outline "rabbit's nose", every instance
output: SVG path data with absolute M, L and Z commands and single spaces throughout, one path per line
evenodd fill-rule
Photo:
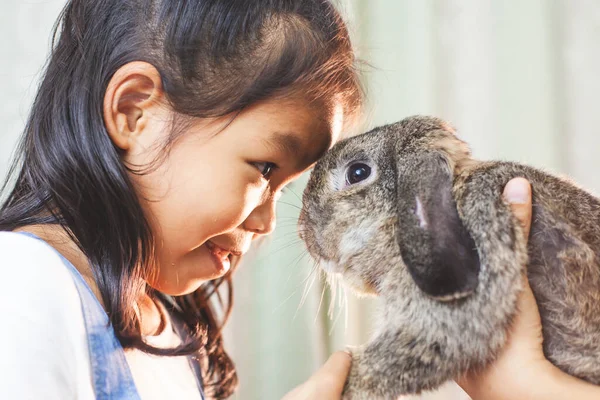
M 305 231 L 304 232 L 305 228 L 304 225 L 299 223 L 298 226 L 298 234 L 300 239 L 304 241 L 306 240 Z
M 309 227 L 312 226 L 312 221 L 309 216 L 305 208 L 302 208 L 299 215 L 297 223 L 297 228 L 298 234 L 301 240 L 305 242 L 309 239 Z M 313 235 L 319 232 L 314 232 L 314 230 L 310 232 Z

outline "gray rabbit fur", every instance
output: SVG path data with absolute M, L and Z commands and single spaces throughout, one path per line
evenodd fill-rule
M 467 146 L 444 121 L 435 118 L 415 116 L 340 142 L 316 164 L 305 190 L 299 224 L 300 235 L 311 254 L 327 273 L 340 275 L 343 282 L 358 292 L 379 296 L 381 305 L 377 331 L 371 341 L 353 353 L 353 362 L 344 393 L 344 399 L 390 399 L 434 389 L 468 371 L 482 368 L 494 361 L 506 341 L 525 271 L 539 306 L 543 328 L 543 349 L 547 358 L 565 372 L 595 384 L 600 384 L 600 267 L 597 259 L 600 252 L 600 200 L 569 181 L 528 166 L 510 162 L 486 162 L 473 159 Z M 533 214 L 530 236 L 527 246 L 521 227 L 501 193 L 508 180 L 519 176 L 528 179 L 533 189 Z

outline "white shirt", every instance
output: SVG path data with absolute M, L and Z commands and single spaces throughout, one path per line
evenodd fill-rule
M 0 232 L 0 320 L 2 324 L 0 331 L 0 399 L 46 399 L 50 400 L 85 399 L 94 399 L 93 384 L 91 378 L 89 349 L 79 295 L 71 274 L 59 256 L 43 242 L 21 234 Z M 139 395 L 143 400 L 156 399 L 200 399 L 195 377 L 186 357 L 162 357 L 149 355 L 138 350 L 130 350 L 125 352 Z M 160 335 L 144 339 L 150 344 L 159 347 L 171 347 L 181 342 L 169 323 Z

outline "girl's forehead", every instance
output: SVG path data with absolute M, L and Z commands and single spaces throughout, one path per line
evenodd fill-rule
M 279 122 L 283 120 L 294 125 L 299 124 L 311 130 L 328 130 L 334 139 L 338 137 L 339 132 L 342 128 L 344 119 L 344 107 L 342 103 L 333 100 L 327 101 L 308 101 L 302 98 L 293 98 L 280 101 L 275 100 L 264 104 L 267 112 L 277 113 Z
M 331 111 L 330 107 L 318 107 L 313 103 L 300 100 L 290 100 L 278 101 L 274 100 L 253 106 L 239 116 L 244 128 L 252 126 L 259 128 L 255 138 L 265 143 L 269 147 L 280 150 L 298 160 L 299 165 L 310 165 L 320 158 L 335 142 L 340 134 L 342 117 Z

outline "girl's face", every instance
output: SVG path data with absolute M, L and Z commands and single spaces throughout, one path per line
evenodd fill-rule
M 172 295 L 180 295 L 192 292 L 204 282 L 223 276 L 229 268 L 231 255 L 243 255 L 249 248 L 253 239 L 271 233 L 275 226 L 275 204 L 282 188 L 311 166 L 333 143 L 341 132 L 340 114 L 331 115 L 300 100 L 273 100 L 254 105 L 235 117 L 209 121 L 203 120 L 191 125 L 174 144 L 164 159 L 160 158 L 155 168 L 144 174 L 132 175 L 150 222 L 156 242 L 156 273 L 147 280 L 150 285 L 161 292 Z M 143 166 L 153 162 L 171 130 L 171 110 L 156 106 L 147 116 L 144 133 L 139 136 L 126 154 L 125 161 L 134 165 Z

